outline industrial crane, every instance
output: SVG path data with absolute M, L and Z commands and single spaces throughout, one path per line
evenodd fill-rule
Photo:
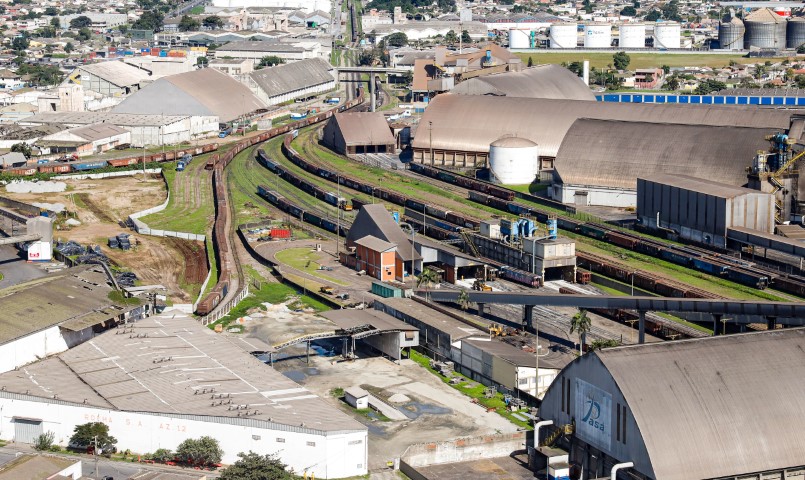
M 759 151 L 755 159 L 752 172 L 761 182 L 766 181 L 772 186 L 770 193 L 775 194 L 775 219 L 777 223 L 783 223 L 783 217 L 784 205 L 777 196 L 778 192 L 786 188 L 783 182 L 783 177 L 787 175 L 794 175 L 798 172 L 792 167 L 805 156 L 805 150 L 795 154 L 791 148 L 797 141 L 782 133 L 775 133 L 764 138 L 772 144 L 768 152 Z M 788 194 L 784 190 L 783 194 Z

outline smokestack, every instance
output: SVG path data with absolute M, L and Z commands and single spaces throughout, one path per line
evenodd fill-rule
M 589 86 L 589 71 L 590 67 L 589 62 L 588 60 L 584 60 L 583 63 L 583 77 L 582 77 L 585 84 Z

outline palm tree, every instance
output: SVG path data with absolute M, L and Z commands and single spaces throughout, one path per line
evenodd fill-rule
M 583 354 L 583 345 L 585 344 L 586 334 L 591 328 L 591 319 L 588 317 L 586 309 L 580 308 L 578 313 L 572 319 L 569 333 L 572 334 L 575 332 L 579 335 L 579 354 Z
M 420 275 L 417 279 L 417 287 L 421 287 L 424 283 L 426 290 L 426 301 L 430 302 L 429 297 L 429 293 L 428 289 L 438 280 L 438 274 L 435 270 L 428 268 L 424 268 Z
M 457 301 L 458 304 L 462 310 L 467 310 L 469 307 L 471 302 L 470 301 L 469 295 L 466 289 L 462 288 L 459 293 Z

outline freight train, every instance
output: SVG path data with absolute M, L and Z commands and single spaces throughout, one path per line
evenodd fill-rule
M 256 154 L 256 158 L 259 163 L 270 171 L 278 175 L 278 176 L 292 185 L 322 201 L 347 211 L 352 210 L 353 206 L 332 193 L 324 190 L 308 181 L 297 176 L 281 165 L 268 157 L 264 150 L 259 149 Z
M 363 103 L 363 88 L 360 88 L 357 97 L 341 106 L 302 120 L 271 129 L 258 135 L 246 138 L 235 144 L 223 154 L 212 154 L 205 166 L 205 170 L 213 170 L 213 187 L 216 204 L 216 216 L 213 229 L 213 244 L 219 267 L 219 274 L 216 285 L 197 305 L 196 311 L 197 315 L 206 315 L 213 311 L 226 296 L 230 288 L 231 279 L 238 273 L 232 270 L 237 267 L 225 259 L 229 252 L 228 230 L 230 210 L 227 205 L 226 198 L 226 186 L 223 177 L 223 170 L 234 158 L 237 154 L 250 147 L 274 137 L 289 133 L 293 136 L 298 133 L 298 129 L 329 119 L 335 113 L 351 109 Z M 318 217 L 320 227 L 326 229 L 328 225 L 325 220 L 310 212 L 305 212 L 297 207 L 288 205 L 300 211 L 298 217 L 314 223 Z M 175 159 L 183 156 L 174 154 Z
M 77 160 L 66 162 L 55 161 L 2 169 L 3 174 L 18 176 L 30 176 L 38 173 L 47 174 L 64 174 L 89 171 L 109 167 L 123 167 L 158 162 L 167 162 L 183 158 L 187 155 L 195 156 L 216 151 L 219 147 L 218 143 L 205 144 L 207 145 L 172 150 L 161 153 L 133 156 L 119 159 L 101 160 Z
M 337 233 L 341 236 L 346 236 L 350 225 L 342 221 L 340 225 L 316 211 L 306 210 L 299 206 L 293 203 L 277 192 L 264 185 L 258 185 L 258 194 L 280 210 L 300 220 L 323 229 L 332 233 Z

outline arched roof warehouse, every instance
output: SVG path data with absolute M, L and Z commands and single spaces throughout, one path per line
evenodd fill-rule
M 573 123 L 580 118 L 589 118 L 658 123 L 766 128 L 783 131 L 788 129 L 791 117 L 797 110 L 733 106 L 710 106 L 663 104 L 631 104 L 587 101 L 443 94 L 436 97 L 425 111 L 413 142 L 413 149 L 427 152 L 430 147 L 430 135 L 436 151 L 487 152 L 492 142 L 506 134 L 528 139 L 538 144 L 541 157 L 555 157 L 564 138 Z
M 801 414 L 805 406 L 805 328 L 791 328 L 782 330 L 610 348 L 593 352 L 576 359 L 561 371 L 546 393 L 540 409 L 540 418 L 553 420 L 555 426 L 576 422 L 570 461 L 575 464 L 586 445 L 601 452 L 596 456 L 607 477 L 614 463 L 633 462 L 635 470 L 647 478 L 665 480 L 689 480 L 723 478 L 791 478 L 802 473 L 805 462 L 805 419 Z M 586 416 L 596 417 L 597 429 L 581 420 Z M 586 415 L 592 403 L 600 407 Z M 788 475 L 778 475 L 786 468 Z
M 688 125 L 589 119 L 576 120 L 565 136 L 554 162 L 555 174 L 561 179 L 561 183 L 572 185 L 586 185 L 636 190 L 637 178 L 662 173 L 687 175 L 736 186 L 747 184 L 746 168 L 751 166 L 757 151 L 767 149 L 769 144 L 763 138 L 776 130 L 767 128 L 732 127 L 705 125 Z
M 541 65 L 518 72 L 509 72 L 478 77 L 464 81 L 451 90 L 452 93 L 467 95 L 483 95 L 515 97 L 565 99 L 595 101 L 595 95 L 581 79 L 566 68 L 556 65 Z

